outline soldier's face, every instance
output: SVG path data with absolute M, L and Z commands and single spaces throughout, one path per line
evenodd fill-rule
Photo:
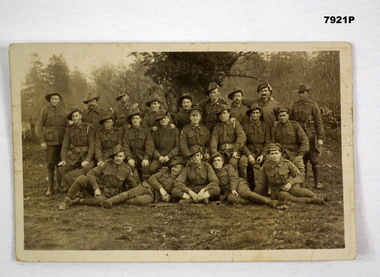
M 153 101 L 155 102 L 151 102 L 150 107 L 151 111 L 154 111 L 152 112 L 158 111 L 160 107 L 160 103 L 157 101 Z
M 59 96 L 57 95 L 52 95 L 50 98 L 50 102 L 53 107 L 56 107 L 61 100 Z
M 97 100 L 95 99 L 93 99 L 88 102 L 87 103 L 89 107 L 90 108 L 94 108 L 96 106 L 97 102 Z
M 281 123 L 285 123 L 287 122 L 289 118 L 289 114 L 286 112 L 280 112 L 278 115 L 278 119 Z
M 134 115 L 133 117 L 132 115 L 131 122 L 134 127 L 139 127 L 142 119 L 141 118 L 139 115 Z
M 123 104 L 127 103 L 129 99 L 129 96 L 127 95 L 125 95 L 121 97 L 120 100 Z
M 203 156 L 201 152 L 199 152 L 195 154 L 191 157 L 192 162 L 196 164 L 202 163 L 201 162 Z
M 119 164 L 123 163 L 126 157 L 124 151 L 122 151 L 114 155 L 114 160 L 116 164 Z
M 233 103 L 240 104 L 242 99 L 243 98 L 242 93 L 238 92 L 234 94 L 232 98 L 232 100 L 235 102 Z
M 111 129 L 114 124 L 113 119 L 109 119 L 107 120 L 106 120 L 103 122 L 104 128 L 108 130 L 109 129 Z
M 74 124 L 78 124 L 81 123 L 82 118 L 82 114 L 79 112 L 74 112 L 72 115 L 72 120 Z
M 179 164 L 177 165 L 175 165 L 171 167 L 171 174 L 175 176 L 178 176 L 181 172 L 183 168 L 183 165 Z
M 167 115 L 165 116 L 159 120 L 160 125 L 164 126 L 168 125 L 168 124 L 170 120 L 168 116 Z
M 191 123 L 196 125 L 200 123 L 201 117 L 200 112 L 196 111 L 197 112 L 191 112 L 190 117 L 190 121 L 193 122 Z
M 260 110 L 253 110 L 250 115 L 250 118 L 255 121 L 259 120 L 259 119 L 261 115 L 261 114 Z
M 308 92 L 306 91 L 303 91 L 299 92 L 299 99 L 302 100 L 306 100 L 308 97 Z
M 189 110 L 192 106 L 192 101 L 189 101 L 191 100 L 186 98 L 184 99 L 183 99 L 181 104 L 183 109 L 185 110 Z
M 223 159 L 220 157 L 215 157 L 212 163 L 213 163 L 213 167 L 216 169 L 218 169 L 222 168 L 224 160 L 223 162 Z
M 278 162 L 280 160 L 281 156 L 281 152 L 278 150 L 271 150 L 269 154 L 271 159 L 273 160 L 271 161 Z
M 269 89 L 268 88 L 264 88 L 260 90 L 259 93 L 261 99 L 265 101 L 267 101 L 269 98 L 271 93 Z
M 210 92 L 209 93 L 209 97 L 211 100 L 212 101 L 216 102 L 219 98 L 219 96 L 220 94 L 218 89 L 215 89 Z
M 222 111 L 219 115 L 221 121 L 224 122 L 229 120 L 230 118 L 230 112 L 227 111 L 227 110 L 223 110 L 225 111 Z

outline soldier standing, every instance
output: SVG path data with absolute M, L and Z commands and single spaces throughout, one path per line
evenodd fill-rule
M 109 112 L 107 108 L 99 103 L 100 96 L 95 93 L 89 93 L 87 97 L 83 102 L 84 103 L 88 105 L 88 106 L 83 112 L 83 122 L 91 123 L 94 127 L 95 132 L 97 131 L 99 127 L 100 127 L 99 122 L 103 117 L 105 113 Z
M 231 107 L 231 117 L 234 117 L 240 124 L 246 116 L 246 112 L 248 111 L 249 107 L 249 106 L 243 104 L 242 101 L 244 95 L 243 91 L 239 88 L 237 86 L 232 92 L 228 94 L 228 98 L 232 100 Z
M 66 118 L 66 113 L 64 108 L 61 104 L 62 98 L 58 92 L 53 92 L 46 95 L 45 99 L 50 102 L 50 106 L 43 108 L 37 124 L 36 130 L 39 141 L 43 150 L 46 150 L 46 157 L 48 180 L 48 188 L 46 192 L 47 197 L 54 194 L 54 177 L 57 166 L 61 159 L 60 156 L 62 145 L 68 121 Z M 58 179 L 56 183 L 60 183 Z
M 324 187 L 319 181 L 320 179 L 320 162 L 318 158 L 318 153 L 321 151 L 317 148 L 323 146 L 324 131 L 322 117 L 318 105 L 314 102 L 309 99 L 309 92 L 312 88 L 309 86 L 304 84 L 300 84 L 298 91 L 299 95 L 299 101 L 295 102 L 292 108 L 290 117 L 294 120 L 298 121 L 303 128 L 309 140 L 309 150 L 304 156 L 303 161 L 304 159 L 305 169 L 309 160 L 311 164 L 314 177 L 314 186 L 319 189 Z
M 190 123 L 189 112 L 193 105 L 193 99 L 191 95 L 187 93 L 185 94 L 184 94 L 178 99 L 178 103 L 179 111 L 174 117 L 174 123 L 176 126 L 180 131 L 186 126 Z
M 112 114 L 113 112 L 113 118 L 115 123 L 115 127 L 120 128 L 127 124 L 126 120 L 130 112 L 131 108 L 129 101 L 130 97 L 130 95 L 128 91 L 124 91 L 126 92 L 120 94 L 116 97 L 116 101 L 120 103 L 113 109 Z

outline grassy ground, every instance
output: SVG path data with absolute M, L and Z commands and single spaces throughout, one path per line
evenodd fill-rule
M 326 144 L 322 159 L 323 167 L 322 180 L 326 187 L 319 192 L 329 194 L 331 199 L 325 206 L 292 204 L 285 210 L 278 210 L 260 205 L 236 206 L 224 204 L 218 206 L 197 204 L 192 205 L 160 204 L 143 207 L 130 206 L 123 204 L 114 206 L 109 210 L 88 206 L 73 206 L 64 212 L 58 211 L 58 206 L 65 196 L 61 192 L 49 197 L 44 196 L 47 187 L 46 174 L 44 163 L 44 154 L 36 143 L 31 141 L 24 141 L 23 149 L 24 165 L 24 209 L 25 249 L 30 250 L 209 250 L 278 249 L 327 249 L 344 247 L 344 234 L 341 156 L 337 149 L 340 149 L 339 140 L 330 139 Z M 312 173 L 309 169 L 308 183 L 312 184 Z

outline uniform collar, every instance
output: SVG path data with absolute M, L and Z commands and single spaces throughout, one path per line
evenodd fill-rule
M 281 157 L 278 163 L 274 163 L 272 160 L 270 164 L 272 168 L 279 167 L 280 169 L 283 165 L 284 163 L 284 159 L 281 155 Z

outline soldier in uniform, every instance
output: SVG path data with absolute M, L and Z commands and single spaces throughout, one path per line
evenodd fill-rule
M 105 200 L 118 194 L 122 191 L 126 191 L 138 185 L 132 171 L 124 162 L 126 155 L 121 145 L 114 146 L 114 148 L 109 159 L 108 159 L 101 165 L 89 171 L 86 176 L 82 175 L 72 184 L 64 200 L 59 207 L 59 210 L 64 211 L 72 204 L 92 205 L 96 206 Z M 77 192 L 81 192 L 83 194 L 88 194 L 92 197 L 83 199 L 79 198 L 75 198 Z
M 114 122 L 112 114 L 106 113 L 103 117 L 98 123 L 102 126 L 96 131 L 95 138 L 95 157 L 97 161 L 98 166 L 102 164 L 110 155 L 113 150 L 113 147 L 117 145 L 122 145 L 122 141 L 123 131 L 120 129 L 114 127 Z
M 262 107 L 255 103 L 254 103 L 246 113 L 247 117 L 246 120 L 243 121 L 242 126 L 246 134 L 247 138 L 246 144 L 244 145 L 242 150 L 243 154 L 239 162 L 239 176 L 249 181 L 252 188 L 254 187 L 255 174 L 248 175 L 249 172 L 253 173 L 253 169 L 257 174 L 260 170 L 260 165 L 264 160 L 267 154 L 267 148 L 270 142 L 270 138 L 271 134 L 269 125 L 260 119 L 262 112 Z
M 237 171 L 240 157 L 241 157 L 241 151 L 246 141 L 246 135 L 240 123 L 236 121 L 232 122 L 230 118 L 230 106 L 224 104 L 219 106 L 218 110 L 216 113 L 220 118 L 221 122 L 217 123 L 212 133 L 210 142 L 211 154 L 213 155 L 219 152 L 225 155 L 229 164 L 231 164 Z
M 240 124 L 246 117 L 246 112 L 248 111 L 249 107 L 249 106 L 243 104 L 242 101 L 244 95 L 243 91 L 239 88 L 237 86 L 232 92 L 228 94 L 228 98 L 232 100 L 231 107 L 231 117 L 234 117 Z
M 140 206 L 147 205 L 153 202 L 157 202 L 161 201 L 168 202 L 171 200 L 171 192 L 174 185 L 174 181 L 178 176 L 182 170 L 184 165 L 184 160 L 180 157 L 175 157 L 167 163 L 168 167 L 164 167 L 157 173 L 149 177 L 147 181 L 136 187 L 130 190 L 121 193 L 102 202 L 101 206 L 105 208 L 109 208 L 113 205 L 119 203 L 124 202 L 130 205 L 136 205 Z
M 142 126 L 150 128 L 157 125 L 155 120 L 157 116 L 158 112 L 161 108 L 161 101 L 158 96 L 153 96 L 150 100 L 145 103 L 146 106 L 149 107 L 149 110 L 145 115 L 142 121 Z
M 48 184 L 48 188 L 45 195 L 49 196 L 54 193 L 54 177 L 57 166 L 61 159 L 60 157 L 61 149 L 68 121 L 66 118 L 66 113 L 64 108 L 61 104 L 62 98 L 58 92 L 53 92 L 46 95 L 45 99 L 50 102 L 50 105 L 42 109 L 41 114 L 38 120 L 36 131 L 42 149 L 46 151 L 46 156 Z M 58 179 L 56 183 L 61 183 Z
M 120 103 L 113 109 L 112 113 L 115 124 L 115 127 L 120 128 L 121 128 L 125 125 L 128 124 L 126 120 L 129 114 L 132 107 L 130 105 L 129 98 L 130 100 L 130 95 L 128 91 L 124 91 L 126 92 L 120 94 L 116 97 L 116 101 Z
M 71 112 L 67 115 L 67 119 L 73 121 L 73 124 L 69 125 L 67 128 L 63 142 L 61 152 L 61 162 L 57 165 L 59 166 L 58 170 L 63 179 L 65 184 L 65 188 L 70 187 L 77 177 L 81 175 L 84 175 L 95 166 L 94 155 L 94 128 L 92 124 L 84 122 L 82 122 L 82 112 L 77 108 L 73 108 Z
M 179 111 L 174 117 L 174 123 L 176 126 L 180 131 L 191 122 L 189 116 L 188 112 L 189 112 L 193 105 L 193 99 L 191 95 L 187 93 L 185 94 L 184 94 L 178 99 L 178 103 Z
M 212 165 L 218 179 L 221 190 L 221 201 L 226 200 L 232 204 L 242 204 L 242 205 L 254 203 L 265 204 L 275 208 L 280 205 L 280 201 L 269 199 L 250 190 L 249 186 L 247 181 L 239 177 L 236 170 L 229 164 L 224 164 L 223 154 L 217 153 L 211 158 Z
M 268 124 L 271 127 L 276 120 L 276 110 L 280 107 L 280 103 L 272 97 L 272 88 L 270 84 L 268 83 L 263 83 L 258 86 L 257 91 L 259 94 L 259 98 L 254 100 L 248 99 L 242 99 L 242 103 L 246 105 L 250 106 L 254 103 L 255 103 L 261 106 L 263 110 L 262 113 L 262 120 Z
M 209 204 L 210 199 L 219 199 L 220 191 L 219 182 L 211 165 L 202 161 L 202 149 L 198 145 L 191 148 L 189 157 L 190 161 L 185 167 L 175 181 L 172 193 L 173 198 L 178 199 L 182 199 L 179 203 L 200 202 L 204 202 L 205 204 Z
M 271 130 L 271 142 L 279 143 L 283 146 L 284 150 L 283 154 L 284 158 L 288 159 L 300 170 L 302 174 L 305 174 L 305 170 L 303 160 L 303 156 L 308 152 L 309 148 L 309 141 L 304 131 L 298 122 L 289 119 L 289 109 L 285 107 L 278 108 L 277 114 L 279 121 L 275 122 Z
M 262 195 L 267 195 L 268 191 L 271 195 L 272 199 L 276 199 L 284 202 L 288 201 L 302 203 L 309 203 L 324 204 L 328 199 L 328 195 L 318 195 L 310 190 L 300 187 L 300 185 L 304 179 L 303 175 L 293 163 L 283 157 L 282 156 L 283 149 L 281 145 L 277 143 L 275 144 L 271 143 L 268 148 L 269 150 L 270 160 L 264 163 L 255 187 L 255 192 L 256 192 Z
M 323 188 L 323 185 L 319 182 L 320 170 L 320 163 L 318 157 L 319 149 L 317 148 L 323 145 L 324 131 L 322 117 L 318 105 L 314 102 L 309 99 L 309 91 L 312 89 L 309 85 L 301 84 L 298 90 L 299 96 L 299 101 L 295 102 L 292 107 L 290 117 L 294 120 L 298 121 L 303 128 L 309 140 L 309 151 L 305 154 L 303 159 L 305 165 L 305 169 L 307 169 L 307 164 L 309 160 L 311 164 L 314 177 L 314 182 L 315 188 Z
M 126 158 L 129 165 L 138 170 L 140 178 L 143 181 L 149 178 L 149 165 L 154 149 L 154 144 L 151 133 L 149 128 L 141 125 L 142 115 L 138 108 L 137 108 L 128 116 L 127 121 L 131 126 L 124 131 L 123 138 L 123 145 L 125 149 L 126 154 Z
M 210 157 L 209 140 L 210 142 L 210 132 L 206 126 L 200 123 L 202 114 L 202 110 L 199 106 L 195 106 L 189 110 L 188 116 L 189 116 L 191 123 L 183 128 L 180 135 L 180 151 L 184 157 L 188 157 L 191 153 L 190 151 L 191 147 L 198 145 L 201 149 L 205 159 L 208 160 Z
M 154 148 L 152 161 L 150 165 L 150 174 L 156 173 L 157 171 L 174 157 L 179 155 L 179 132 L 177 128 L 171 128 L 169 122 L 170 124 L 170 119 L 168 113 L 165 109 L 160 109 L 157 114 L 155 121 L 160 123 L 156 130 L 152 130 L 152 136 L 154 144 Z
M 83 122 L 91 123 L 94 127 L 95 132 L 97 131 L 100 126 L 99 121 L 103 118 L 104 114 L 109 112 L 109 110 L 103 105 L 99 103 L 100 96 L 95 93 L 89 93 L 87 99 L 86 99 L 82 102 L 88 105 L 88 106 L 83 112 Z
M 207 97 L 206 99 L 202 100 L 199 104 L 202 109 L 202 117 L 203 123 L 209 130 L 211 134 L 212 132 L 214 127 L 220 120 L 219 121 L 219 116 L 216 114 L 220 105 L 224 104 L 228 104 L 227 103 L 221 96 L 219 90 L 220 89 L 219 85 L 214 82 L 213 82 L 209 85 L 208 89 L 205 93 Z

